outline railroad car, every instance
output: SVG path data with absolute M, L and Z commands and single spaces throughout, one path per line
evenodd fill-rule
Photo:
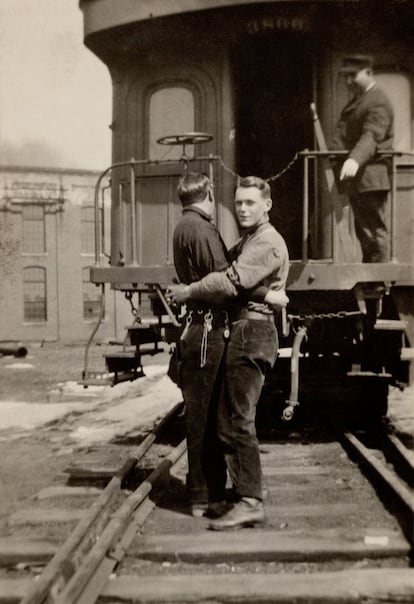
M 172 234 L 181 210 L 176 194 L 177 178 L 187 169 L 204 171 L 214 179 L 217 204 L 216 222 L 228 246 L 239 236 L 233 210 L 234 189 L 239 177 L 254 174 L 270 180 L 274 205 L 269 219 L 287 240 L 291 261 L 287 290 L 290 300 L 286 313 L 278 317 L 281 351 L 275 367 L 264 388 L 263 399 L 283 401 L 282 412 L 286 421 L 298 415 L 297 404 L 319 399 L 327 409 L 352 409 L 359 417 L 376 418 L 386 414 L 389 384 L 402 387 L 410 381 L 410 365 L 414 343 L 414 76 L 412 3 L 408 0 L 315 0 L 311 1 L 193 0 L 81 0 L 85 43 L 108 67 L 113 83 L 112 164 L 102 175 L 111 177 L 111 248 L 108 261 L 102 254 L 101 196 L 99 179 L 95 193 L 96 257 L 90 272 L 92 282 L 124 291 L 135 310 L 147 296 L 158 322 L 145 324 L 136 314 L 128 336 L 136 351 L 110 355 L 107 369 L 118 378 L 142 373 L 141 358 L 145 344 L 167 340 L 176 322 L 162 294 L 173 279 Z M 344 56 L 357 53 L 370 54 L 375 58 L 376 79 L 395 107 L 395 152 L 388 155 L 392 174 L 389 220 L 392 246 L 388 263 L 364 264 L 353 228 L 352 210 L 331 179 L 329 142 L 336 121 L 349 96 L 344 80 L 338 75 Z M 84 380 L 92 379 L 86 368 Z

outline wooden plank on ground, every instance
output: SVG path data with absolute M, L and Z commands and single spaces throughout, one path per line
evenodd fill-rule
M 337 477 L 337 468 L 324 466 L 308 466 L 305 465 L 301 466 L 281 466 L 277 467 L 271 466 L 266 466 L 262 467 L 263 475 L 268 476 L 282 476 L 291 475 L 295 476 L 299 475 L 320 476 L 329 476 L 334 474 L 334 472 Z
M 281 491 L 286 492 L 298 494 L 296 493 L 306 492 L 310 498 L 315 494 L 315 496 L 322 491 L 324 491 L 324 498 L 326 495 L 326 491 L 332 492 L 333 488 L 332 483 L 327 481 L 321 482 L 313 481 L 316 483 L 313 487 L 307 483 L 288 483 L 282 482 L 277 482 L 273 484 L 266 483 L 269 493 L 277 494 Z M 338 498 L 338 493 L 340 490 L 342 496 L 344 492 L 351 492 L 349 485 L 345 482 L 341 482 L 339 483 L 335 481 L 336 486 L 336 490 L 334 494 L 335 498 Z
M 313 517 L 342 516 L 347 515 L 360 514 L 361 508 L 359 504 L 353 502 L 347 503 L 338 503 L 310 504 L 302 504 L 280 505 L 275 506 L 266 504 L 266 512 L 269 519 L 282 519 L 297 517 Z M 171 518 L 171 510 L 158 508 L 156 513 L 158 519 L 166 519 Z M 194 523 L 194 518 L 190 516 L 187 509 L 183 508 L 182 510 L 174 510 L 174 515 L 185 516 Z
M 66 497 L 83 497 L 96 496 L 102 494 L 102 489 L 94 487 L 78 486 L 52 486 L 44 489 L 39 492 L 34 498 L 38 500 L 42 500 L 51 498 Z
M 19 563 L 36 564 L 45 564 L 50 560 L 57 550 L 57 544 L 52 541 L 41 539 L 35 539 L 15 537 L 0 537 L 0 567 L 11 566 Z
M 379 558 L 408 555 L 411 549 L 409 544 L 400 534 L 369 537 L 364 529 L 333 534 L 314 531 L 309 535 L 269 530 L 249 530 L 231 532 L 209 531 L 191 534 L 173 534 L 153 536 L 142 535 L 134 541 L 129 551 L 130 555 L 158 561 L 221 562 L 232 560 L 236 562 L 247 561 L 288 561 L 311 562 L 336 559 L 349 560 L 365 558 Z
M 43 509 L 30 508 L 18 511 L 10 516 L 8 522 L 9 526 L 24 525 L 33 525 L 51 523 L 68 523 L 81 520 L 86 515 L 87 509 Z
M 26 579 L 12 579 L 0 578 L 0 604 L 18 604 L 27 593 L 30 585 L 32 584 L 33 580 L 25 578 Z
M 345 602 L 349 604 L 377 600 L 409 603 L 414 601 L 414 571 L 410 569 L 382 569 L 352 570 L 304 574 L 288 573 L 278 575 L 258 573 L 198 575 L 144 577 L 122 576 L 107 582 L 101 598 L 102 602 L 127 602 L 131 604 L 151 602 L 151 604 L 184 604 L 203 601 L 255 604 L 261 602 L 283 603 L 292 602 L 303 604 Z
M 70 466 L 63 471 L 71 476 L 69 477 L 73 480 L 89 479 L 93 480 L 103 480 L 110 479 L 118 473 L 122 466 L 122 461 L 118 466 L 90 465 L 91 466 L 84 465 L 74 466 Z

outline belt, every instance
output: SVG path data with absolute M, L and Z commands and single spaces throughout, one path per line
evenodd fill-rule
M 210 316 L 212 323 L 212 327 L 221 327 L 226 325 L 232 320 L 227 311 L 223 309 L 223 310 L 206 311 L 198 309 L 200 310 L 191 310 L 186 316 L 185 321 L 188 317 L 190 323 L 197 324 L 204 324 L 206 316 Z M 191 317 L 191 321 L 189 318 Z
M 238 315 L 238 320 L 243 319 L 249 319 L 256 320 L 269 321 L 274 322 L 274 315 L 272 314 L 267 314 L 256 311 L 250 310 L 241 310 L 239 314 Z

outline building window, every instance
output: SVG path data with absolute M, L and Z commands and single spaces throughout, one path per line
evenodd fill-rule
M 149 107 L 149 156 L 151 160 L 159 160 L 166 156 L 169 159 L 179 159 L 182 153 L 182 147 L 178 145 L 171 148 L 161 145 L 156 142 L 159 138 L 166 136 L 180 134 L 194 131 L 195 127 L 195 107 L 194 96 L 192 92 L 189 88 L 176 86 L 174 87 L 167 87 L 159 89 L 151 95 Z M 193 155 L 193 146 L 188 145 L 185 152 L 189 155 Z
M 93 254 L 95 249 L 94 244 L 95 235 L 94 224 L 94 206 L 83 206 L 81 209 L 81 252 L 87 254 Z
M 46 269 L 42 267 L 34 267 L 32 266 L 23 268 L 23 282 L 24 304 L 24 320 L 32 322 L 47 322 L 47 304 Z
M 83 311 L 83 318 L 87 320 L 97 318 L 101 311 L 101 289 L 90 281 L 89 272 L 89 268 L 85 266 L 82 270 Z
M 410 80 L 406 75 L 399 73 L 390 73 L 380 72 L 375 75 L 378 85 L 387 95 L 394 109 L 394 149 L 401 151 L 411 151 L 412 147 L 411 134 L 411 91 Z
M 45 209 L 43 205 L 28 204 L 24 204 L 22 213 L 23 217 L 23 253 L 43 253 L 46 251 L 45 230 Z

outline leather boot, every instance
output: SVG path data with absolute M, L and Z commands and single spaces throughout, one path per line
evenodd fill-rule
M 265 520 L 265 513 L 262 501 L 257 499 L 244 497 L 231 509 L 225 514 L 216 520 L 211 521 L 209 524 L 209 528 L 213 530 L 228 530 L 246 527 L 251 527 L 263 524 Z

